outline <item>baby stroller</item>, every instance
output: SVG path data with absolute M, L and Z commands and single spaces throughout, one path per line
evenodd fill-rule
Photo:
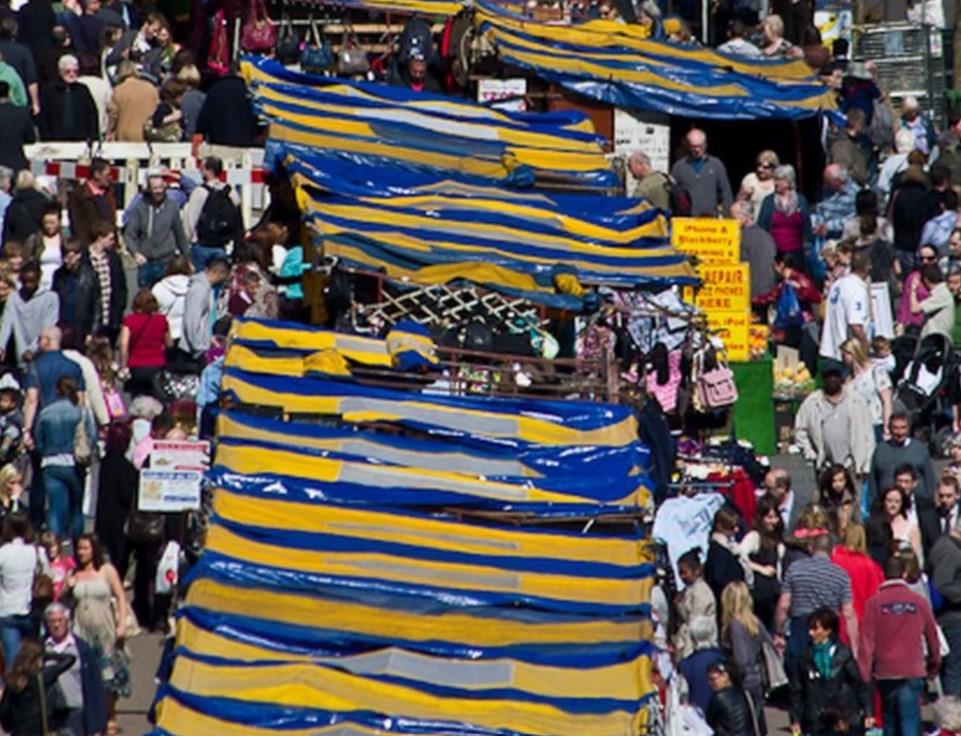
M 942 423 L 939 410 L 941 406 L 940 399 L 953 379 L 957 383 L 957 368 L 950 340 L 941 334 L 932 334 L 921 339 L 918 343 L 913 357 L 906 365 L 896 385 L 893 400 L 894 411 L 908 414 L 916 431 L 921 430 L 931 445 L 937 446 L 937 436 L 942 424 L 950 426 L 950 412 Z

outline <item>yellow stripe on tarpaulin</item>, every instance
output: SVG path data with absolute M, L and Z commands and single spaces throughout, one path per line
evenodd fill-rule
M 448 609 L 433 611 L 428 615 L 408 613 L 400 609 L 387 609 L 306 595 L 278 592 L 265 588 L 239 587 L 200 577 L 189 586 L 185 605 L 198 607 L 212 612 L 258 618 L 262 620 L 350 633 L 379 639 L 419 642 L 442 641 L 455 642 L 466 646 L 493 647 L 550 644 L 575 646 L 579 644 L 594 646 L 601 644 L 633 645 L 650 639 L 652 634 L 650 620 L 640 616 L 606 620 L 595 617 L 557 617 L 558 621 L 550 623 L 488 618 L 468 614 L 469 609 Z
M 277 392 L 257 386 L 229 372 L 222 380 L 222 392 L 233 391 L 243 403 L 268 406 L 278 406 L 289 412 L 307 412 L 342 416 L 345 421 L 352 423 L 375 421 L 397 421 L 416 413 L 418 420 L 450 428 L 461 428 L 479 435 L 512 438 L 550 446 L 573 445 L 624 446 L 637 440 L 635 417 L 628 416 L 617 422 L 592 430 L 581 430 L 535 417 L 483 411 L 455 405 L 434 404 L 397 398 L 381 399 L 358 396 L 343 397 L 327 395 L 312 395 L 297 391 L 297 381 L 290 381 L 290 392 Z
M 562 561 L 592 562 L 627 567 L 654 562 L 649 540 L 615 539 L 582 535 L 557 535 L 490 526 L 478 526 L 466 523 L 397 514 L 372 509 L 312 504 L 237 494 L 220 487 L 212 500 L 216 516 L 238 524 L 281 530 L 296 529 L 301 531 L 351 537 L 373 538 L 383 542 L 480 555 L 551 559 Z
M 394 447 L 388 443 L 382 444 L 358 434 L 340 438 L 316 437 L 266 429 L 237 421 L 230 412 L 220 412 L 217 421 L 217 437 L 272 442 L 281 445 L 332 451 L 350 455 L 375 458 L 389 463 L 410 467 L 419 467 L 446 470 L 472 475 L 500 475 L 535 478 L 543 477 L 542 473 L 518 460 L 501 458 L 496 459 L 459 452 L 456 445 L 450 444 L 449 449 L 425 451 Z
M 223 720 L 195 710 L 167 695 L 156 704 L 157 726 L 176 736 L 280 736 L 361 736 L 397 736 L 395 731 L 387 731 L 340 723 L 322 727 L 314 726 L 307 729 L 289 729 L 261 728 Z M 449 734 L 447 736 L 463 736 L 459 734 Z M 445 736 L 442 732 L 434 736 Z
M 259 353 L 245 346 L 234 344 L 227 352 L 224 365 L 252 372 L 300 378 L 309 373 L 319 373 L 332 376 L 347 377 L 351 375 L 349 365 L 336 349 L 329 349 L 303 356 L 280 355 Z
M 650 658 L 646 656 L 609 666 L 589 668 L 565 668 L 537 665 L 514 659 L 477 660 L 435 657 L 415 653 L 396 647 L 372 652 L 396 652 L 404 658 L 422 666 L 417 668 L 420 672 L 429 672 L 432 664 L 450 665 L 462 670 L 466 677 L 456 686 L 471 690 L 481 690 L 496 688 L 511 688 L 524 692 L 551 698 L 639 700 L 652 690 Z M 350 658 L 319 658 L 312 655 L 290 653 L 233 639 L 195 625 L 185 616 L 177 624 L 176 640 L 178 645 L 198 654 L 225 659 L 253 662 L 316 662 L 339 668 L 338 660 L 349 669 Z M 504 682 L 490 683 L 470 676 L 471 670 L 489 670 L 500 665 L 508 675 Z M 411 677 L 435 685 L 448 685 L 441 678 Z
M 560 136 L 553 133 L 527 130 L 523 128 L 498 126 L 490 121 L 467 122 L 453 119 L 446 120 L 426 111 L 412 110 L 405 103 L 388 104 L 381 108 L 359 107 L 333 104 L 294 94 L 270 85 L 258 87 L 258 97 L 280 117 L 298 121 L 311 119 L 308 113 L 295 112 L 276 107 L 272 103 L 292 105 L 342 119 L 345 124 L 341 127 L 339 119 L 336 123 L 339 132 L 346 132 L 369 130 L 371 135 L 375 135 L 377 122 L 409 124 L 438 134 L 489 142 L 498 142 L 527 148 L 546 149 L 554 151 L 588 153 L 598 157 L 603 157 L 603 150 L 596 140 Z M 312 124 L 318 125 L 319 121 L 314 118 Z
M 255 320 L 233 320 L 231 333 L 232 339 L 275 344 L 276 348 L 316 352 L 327 350 L 334 350 L 351 360 L 365 364 L 387 367 L 391 366 L 391 357 L 387 351 L 386 340 L 342 333 L 304 326 L 296 327 L 287 327 L 282 324 Z
M 172 686 L 197 696 L 230 698 L 252 703 L 267 703 L 278 706 L 314 708 L 337 712 L 367 711 L 390 714 L 397 718 L 410 718 L 470 723 L 489 728 L 510 730 L 535 736 L 556 736 L 560 734 L 589 734 L 593 736 L 632 736 L 639 731 L 640 712 L 615 711 L 601 715 L 570 713 L 548 704 L 508 700 L 443 697 L 392 683 L 374 681 L 335 669 L 300 663 L 263 665 L 253 668 L 214 665 L 181 656 L 176 660 L 170 680 Z
M 384 489 L 384 503 L 390 501 L 390 489 L 397 487 L 458 494 L 466 496 L 517 502 L 545 502 L 579 504 L 596 504 L 596 501 L 578 496 L 542 490 L 535 486 L 537 479 L 527 479 L 524 484 L 511 484 L 486 480 L 449 472 L 337 460 L 303 454 L 296 451 L 235 444 L 219 445 L 215 461 L 233 472 L 245 474 L 272 473 L 307 479 L 319 483 L 351 483 Z M 614 504 L 637 505 L 648 496 L 637 490 L 625 499 L 617 499 Z
M 247 538 L 215 524 L 207 533 L 205 546 L 207 550 L 255 565 L 274 566 L 309 574 L 322 574 L 338 577 L 363 579 L 465 591 L 489 591 L 518 597 L 525 596 L 576 603 L 621 606 L 635 608 L 649 601 L 653 577 L 620 579 L 600 578 L 510 570 L 479 564 L 466 564 L 436 561 L 385 553 L 323 551 L 270 544 Z

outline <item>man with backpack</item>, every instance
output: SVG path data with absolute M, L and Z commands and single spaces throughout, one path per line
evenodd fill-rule
M 201 166 L 203 183 L 192 191 L 183 211 L 184 230 L 188 239 L 192 244 L 191 259 L 196 273 L 203 271 L 210 260 L 216 257 L 226 258 L 228 244 L 235 248 L 241 244 L 243 237 L 243 225 L 239 207 L 239 199 L 230 186 L 219 180 L 224 168 L 221 159 L 212 156 L 204 159 Z

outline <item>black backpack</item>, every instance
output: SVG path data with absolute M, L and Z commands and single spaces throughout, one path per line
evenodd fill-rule
M 208 196 L 205 202 L 199 218 L 196 230 L 196 240 L 199 245 L 211 247 L 220 247 L 224 246 L 235 238 L 238 232 L 238 210 L 230 197 L 230 187 L 228 185 L 217 189 L 205 186 L 208 192 Z

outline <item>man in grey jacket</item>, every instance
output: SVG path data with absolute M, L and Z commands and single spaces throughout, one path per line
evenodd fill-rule
M 213 258 L 207 265 L 204 271 L 191 277 L 185 299 L 182 334 L 180 348 L 194 357 L 200 357 L 210 348 L 214 317 L 216 312 L 215 305 L 216 295 L 215 290 L 227 280 L 230 274 L 229 262 L 223 258 Z
M 176 252 L 189 257 L 189 244 L 185 234 L 178 205 L 167 196 L 167 186 L 162 174 L 152 174 L 148 176 L 145 196 L 136 204 L 124 229 L 124 241 L 138 264 L 138 285 L 142 288 L 150 288 L 163 277 L 167 265 Z
M 717 217 L 720 206 L 722 214 L 726 216 L 729 211 L 733 199 L 731 187 L 725 166 L 721 160 L 707 154 L 707 138 L 705 133 L 698 129 L 692 129 L 686 136 L 688 155 L 676 162 L 671 171 L 671 175 L 676 183 L 686 189 L 691 198 L 691 216 Z

